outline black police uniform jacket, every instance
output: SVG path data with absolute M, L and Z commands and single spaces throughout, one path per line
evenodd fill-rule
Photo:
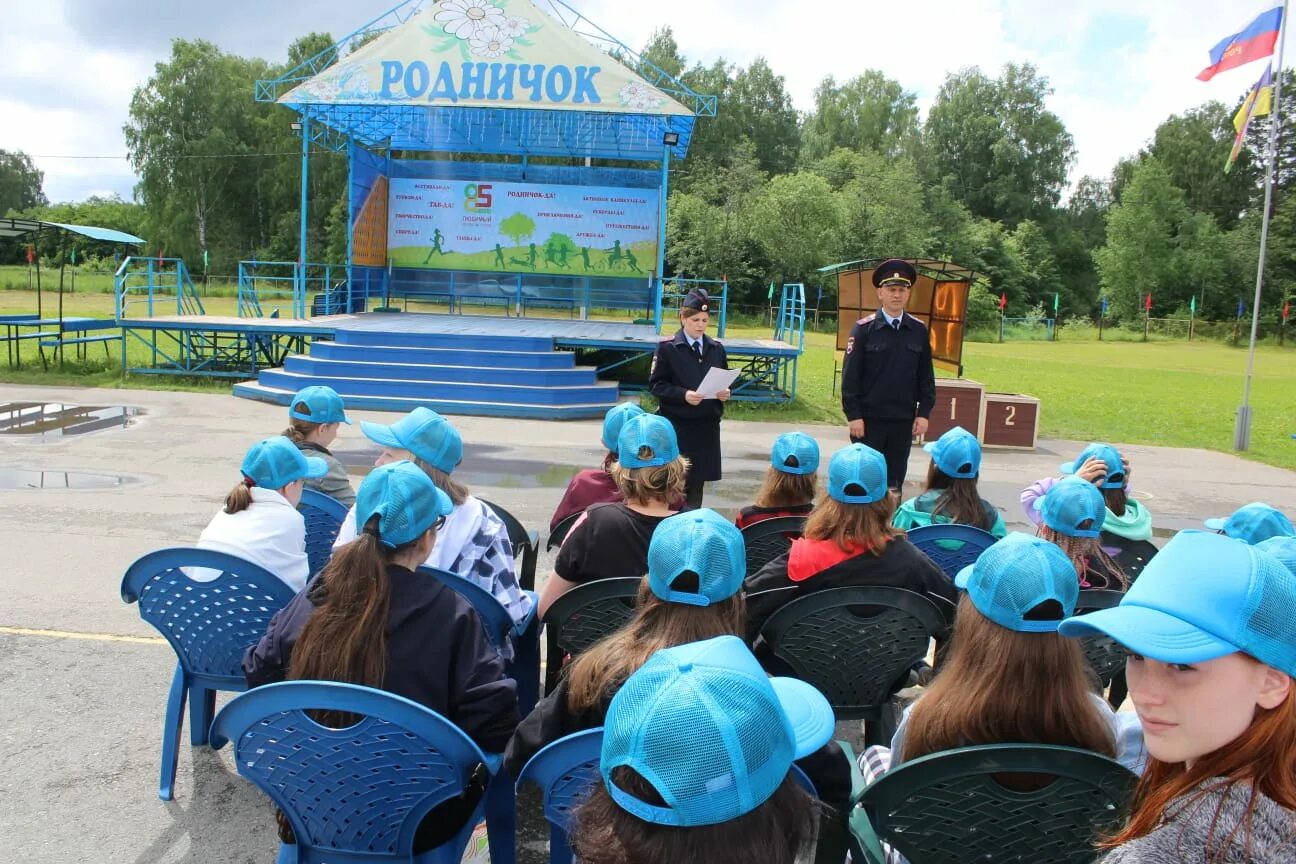
M 681 453 L 691 460 L 690 476 L 697 480 L 712 481 L 721 479 L 721 464 L 719 423 L 724 411 L 724 403 L 717 399 L 708 399 L 695 406 L 686 403 L 685 392 L 698 388 L 709 367 L 728 369 L 726 352 L 722 344 L 704 334 L 702 338 L 702 358 L 698 357 L 681 328 L 672 339 L 660 342 L 654 355 L 649 381 L 650 391 L 659 402 L 659 414 L 670 420 L 675 429 Z
M 906 313 L 902 314 L 900 330 L 891 327 L 880 312 L 857 321 L 848 337 L 842 379 L 842 406 L 847 419 L 911 420 L 916 416 L 929 417 L 935 402 L 935 382 L 928 330 L 920 321 Z

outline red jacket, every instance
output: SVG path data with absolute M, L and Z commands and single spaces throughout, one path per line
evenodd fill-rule
M 581 512 L 593 504 L 611 502 L 620 502 L 622 497 L 610 474 L 602 468 L 581 470 L 571 480 L 551 519 L 550 527 L 551 531 L 564 519 L 573 514 Z

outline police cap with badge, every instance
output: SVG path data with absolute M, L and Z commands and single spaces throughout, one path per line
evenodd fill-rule
M 687 310 L 697 310 L 705 312 L 709 311 L 709 296 L 705 289 L 698 288 L 694 288 L 687 293 L 682 302 L 682 309 Z
M 916 282 L 917 274 L 915 267 L 904 259 L 889 259 L 878 265 L 874 270 L 872 276 L 872 284 L 876 288 L 894 284 L 901 284 L 909 288 Z

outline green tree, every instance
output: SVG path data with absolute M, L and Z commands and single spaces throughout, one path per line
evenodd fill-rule
M 533 236 L 537 226 L 533 219 L 521 212 L 517 212 L 504 219 L 499 226 L 500 232 L 511 239 L 515 246 L 521 245 L 523 241 Z
M 1184 192 L 1186 205 L 1192 210 L 1210 214 L 1224 231 L 1233 228 L 1247 206 L 1260 175 L 1259 166 L 1244 149 L 1228 174 L 1223 171 L 1236 134 L 1231 121 L 1232 115 L 1222 103 L 1211 101 L 1179 115 L 1172 116 L 1158 126 L 1148 152 L 1157 158 L 1168 172 L 1174 185 Z
M 918 114 L 914 94 L 904 90 L 900 84 L 876 70 L 868 71 L 840 85 L 830 76 L 823 79 L 814 92 L 814 110 L 806 117 L 802 132 L 802 164 L 809 164 L 824 158 L 839 148 L 861 151 L 870 150 L 893 156 L 911 150 L 918 131 Z
M 924 161 L 932 181 L 946 185 L 954 197 L 966 204 L 973 214 L 1014 225 L 1024 219 L 1043 216 L 1059 202 L 1075 154 L 1073 140 L 1059 117 L 1046 109 L 1045 98 L 1052 93 L 1047 80 L 1030 65 L 1007 64 L 998 78 L 990 78 L 974 67 L 947 76 L 929 113 L 923 136 Z
M 925 256 L 929 251 L 933 227 L 922 207 L 921 186 L 917 166 L 905 157 L 886 157 L 874 151 L 856 152 L 842 148 L 817 163 L 811 170 L 837 189 L 842 217 L 839 248 L 833 254 L 834 260 L 853 260 L 870 257 L 907 256 Z
M 27 154 L 21 151 L 11 151 L 0 149 L 0 216 L 46 204 L 47 200 L 42 189 L 44 175 L 35 165 Z
M 753 203 L 751 214 L 751 235 L 772 260 L 775 277 L 785 282 L 805 282 L 815 269 L 830 263 L 832 252 L 840 247 L 839 237 L 842 215 L 839 198 L 823 178 L 810 171 L 773 177 Z
M 770 174 L 784 173 L 795 167 L 799 146 L 799 118 L 785 89 L 783 77 L 774 73 L 764 58 L 758 56 L 747 68 L 738 70 L 733 76 L 731 85 L 725 95 L 721 110 L 734 115 L 733 119 L 752 142 L 759 167 Z

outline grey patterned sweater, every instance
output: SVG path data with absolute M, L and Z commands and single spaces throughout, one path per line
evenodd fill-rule
M 311 442 L 295 442 L 305 456 L 322 459 L 330 466 L 327 474 L 319 478 L 305 480 L 306 487 L 330 496 L 349 508 L 355 505 L 355 493 L 344 465 L 329 450 Z
M 1101 864 L 1293 864 L 1296 860 L 1296 814 L 1258 792 L 1249 823 L 1242 825 L 1252 788 L 1246 783 L 1229 783 L 1217 778 L 1204 782 L 1189 793 L 1171 802 L 1160 825 L 1150 833 L 1114 849 L 1101 859 Z

